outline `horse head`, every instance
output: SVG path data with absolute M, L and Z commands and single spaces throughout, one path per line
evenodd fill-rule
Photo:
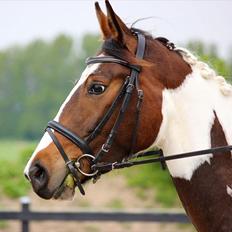
M 232 123 L 231 113 L 232 105 L 232 86 L 226 82 L 224 78 L 219 76 L 206 64 L 200 61 L 188 51 L 181 48 L 177 48 L 165 38 L 154 38 L 149 34 L 134 28 L 128 28 L 112 9 L 110 3 L 106 0 L 107 16 L 103 13 L 98 4 L 95 5 L 97 18 L 101 29 L 103 40 L 102 47 L 97 56 L 88 58 L 86 68 L 63 104 L 53 121 L 49 122 L 46 131 L 25 169 L 25 175 L 30 181 L 35 192 L 41 197 L 46 199 L 55 198 L 64 199 L 73 198 L 75 185 L 84 194 L 82 184 L 89 179 L 98 177 L 109 170 L 98 171 L 95 165 L 111 163 L 114 169 L 114 163 L 127 159 L 132 155 L 157 145 L 161 148 L 167 161 L 167 165 L 182 202 L 187 212 L 198 231 L 231 231 L 232 187 L 231 181 L 232 173 L 231 153 L 232 135 L 231 127 Z M 199 150 L 190 154 L 200 154 L 199 149 L 208 149 L 204 156 L 183 158 L 174 160 L 175 154 L 180 153 L 189 155 L 189 151 Z M 226 148 L 213 150 L 213 148 L 225 145 Z
M 81 185 L 93 176 L 92 163 L 100 153 L 101 158 L 99 162 L 103 163 L 120 161 L 129 157 L 132 152 L 136 153 L 146 149 L 153 145 L 159 132 L 162 120 L 162 93 L 165 88 L 176 88 L 182 83 L 187 74 L 191 72 L 190 67 L 165 39 L 161 38 L 155 39 L 150 35 L 142 31 L 132 28 L 128 28 L 111 7 L 110 3 L 106 0 L 107 15 L 104 14 L 96 2 L 95 8 L 103 39 L 103 45 L 97 56 L 88 60 L 86 68 L 78 81 L 61 107 L 53 122 L 50 122 L 46 131 L 28 163 L 25 169 L 25 175 L 30 180 L 34 190 L 39 196 L 46 199 L 55 198 L 71 198 L 74 193 L 74 184 L 67 184 L 67 177 L 70 183 L 77 182 L 83 193 Z M 78 171 L 73 165 L 78 161 Z M 130 95 L 127 99 L 124 95 Z M 132 75 L 136 77 L 131 80 Z M 141 104 L 138 110 L 138 103 Z M 70 171 L 73 175 L 69 176 Z

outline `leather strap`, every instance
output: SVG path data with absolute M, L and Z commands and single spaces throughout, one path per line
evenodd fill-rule
M 53 120 L 54 121 L 49 121 L 47 127 L 53 129 L 68 139 L 73 143 L 79 147 L 85 154 L 90 154 L 92 155 L 93 153 L 91 149 L 88 145 L 85 140 L 84 140 L 79 136 L 75 134 L 63 126 L 59 123 Z
M 118 94 L 114 100 L 110 107 L 107 111 L 106 113 L 97 125 L 92 133 L 87 137 L 86 142 L 89 143 L 99 134 L 104 126 L 110 118 L 114 111 L 119 101 L 122 97 L 124 94 L 126 85 L 128 84 L 128 79 L 127 77 L 120 89 Z
M 144 57 L 146 43 L 145 38 L 142 34 L 138 33 L 136 33 L 138 40 L 138 44 L 137 42 L 138 46 L 137 47 L 136 58 L 141 59 Z
M 129 82 L 126 88 L 126 90 L 122 104 L 119 113 L 112 129 L 111 130 L 109 135 L 106 141 L 103 145 L 102 147 L 96 155 L 96 159 L 92 162 L 96 163 L 108 152 L 112 145 L 120 125 L 122 123 L 125 113 L 125 112 L 129 105 L 132 93 L 136 84 L 138 81 L 139 71 L 135 69 L 132 68 L 131 73 L 129 78 Z M 142 59 L 145 51 L 145 37 L 141 34 L 137 34 L 138 42 L 136 54 L 136 58 L 138 59 Z M 136 135 L 133 134 L 132 141 L 132 145 L 133 145 Z M 135 127 L 137 127 L 137 121 L 140 117 L 136 116 L 136 120 Z M 100 56 L 98 60 L 99 61 L 101 61 Z M 108 60 L 112 60 L 110 59 L 105 59 Z
M 65 162 L 65 164 L 69 171 L 73 176 L 75 179 L 76 186 L 78 187 L 82 195 L 85 195 L 85 192 L 82 185 L 81 184 L 77 171 L 73 162 L 74 161 L 70 161 L 62 146 L 59 141 L 50 128 L 46 128 L 46 130 L 52 139 L 58 150 L 63 158 Z
M 86 154 L 93 155 L 91 148 L 90 149 L 89 144 L 96 136 L 100 132 L 107 121 L 108 121 L 122 96 L 124 96 L 120 110 L 117 118 L 112 129 L 111 130 L 106 142 L 97 154 L 93 163 L 95 163 L 101 158 L 103 154 L 107 153 L 110 148 L 117 133 L 119 127 L 124 117 L 125 112 L 129 104 L 134 87 L 138 87 L 138 78 L 141 68 L 140 66 L 131 64 L 125 60 L 116 58 L 112 56 L 105 56 L 101 57 L 91 57 L 86 60 L 87 65 L 91 64 L 100 63 L 114 63 L 119 64 L 131 69 L 131 75 L 126 79 L 119 92 L 119 93 L 113 102 L 111 106 L 102 119 L 98 124 L 94 130 L 86 140 L 83 139 L 79 136 L 67 129 L 59 123 L 55 121 L 49 121 L 46 130 L 49 134 L 60 153 L 64 160 L 69 172 L 75 177 L 77 186 L 82 194 L 85 194 L 84 190 L 79 179 L 77 171 L 74 161 L 70 161 L 62 146 L 56 137 L 51 129 L 53 129 L 68 139 L 76 145 Z M 145 48 L 145 37 L 141 34 L 137 34 L 138 40 L 138 45 L 136 53 L 136 58 L 142 59 L 144 54 Z M 139 105 L 141 105 L 140 99 L 138 99 Z M 138 114 L 136 117 L 136 122 L 138 119 Z M 99 175 L 101 174 L 99 171 Z
M 116 63 L 122 65 L 138 72 L 140 72 L 140 66 L 131 64 L 124 60 L 115 58 L 116 57 L 110 56 L 100 56 L 98 57 L 90 57 L 86 59 L 86 63 L 87 65 L 91 64 L 100 63 Z
M 164 156 L 162 150 L 150 151 L 142 153 L 140 153 L 136 155 L 132 155 L 132 156 L 137 157 L 153 156 L 157 156 L 159 157 L 142 160 L 138 160 L 122 162 L 117 162 L 104 164 L 98 163 L 100 164 L 95 164 L 91 167 L 93 171 L 104 172 L 109 171 L 115 169 L 120 169 L 139 165 L 155 163 L 161 162 L 161 164 L 163 168 L 164 169 L 166 165 L 165 162 L 167 161 L 179 159 L 187 158 L 205 155 L 207 154 L 220 155 L 225 152 L 231 152 L 232 150 L 232 145 L 228 145 L 228 146 L 215 147 L 215 148 L 201 150 L 190 152 Z

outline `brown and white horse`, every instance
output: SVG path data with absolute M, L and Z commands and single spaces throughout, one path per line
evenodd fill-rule
M 178 153 L 232 144 L 232 88 L 223 78 L 219 76 L 206 64 L 200 61 L 188 51 L 182 48 L 171 49 L 159 39 L 154 39 L 151 35 L 141 32 L 146 37 L 146 47 L 144 56 L 142 60 L 135 57 L 137 46 L 137 39 L 133 30 L 128 28 L 112 9 L 108 1 L 106 1 L 107 17 L 96 2 L 96 12 L 105 44 L 111 45 L 111 55 L 115 53 L 130 63 L 142 67 L 139 76 L 140 86 L 144 93 L 144 99 L 141 109 L 134 152 L 142 151 L 152 147 L 160 147 L 164 153 L 170 155 Z M 192 222 L 198 231 L 210 232 L 217 231 L 232 231 L 232 165 L 230 152 L 226 152 L 216 156 L 212 154 L 196 157 L 167 161 L 167 166 L 184 207 Z M 130 73 L 130 69 L 117 63 L 97 63 L 88 65 L 77 83 L 63 104 L 54 120 L 76 134 L 83 138 L 87 137 L 96 126 L 112 104 L 126 78 Z M 75 194 L 73 185 L 62 186 L 68 173 L 63 160 L 53 141 L 46 131 L 25 169 L 25 174 L 30 181 L 35 192 L 41 197 L 46 199 L 57 198 L 65 199 L 70 198 Z M 138 97 L 133 93 L 129 105 L 111 148 L 107 155 L 102 158 L 102 162 L 116 162 L 128 157 L 131 147 L 131 141 L 135 119 L 135 110 Z M 89 145 L 95 154 L 106 140 L 117 116 L 121 103 L 118 103 L 115 110 L 101 132 Z M 53 132 L 71 161 L 76 160 L 84 153 L 77 146 L 58 132 Z M 82 164 L 84 172 L 90 172 L 90 163 L 85 158 Z M 103 57 L 109 55 L 103 46 L 102 50 L 98 53 L 98 57 Z M 80 182 L 84 183 L 89 178 L 79 173 Z

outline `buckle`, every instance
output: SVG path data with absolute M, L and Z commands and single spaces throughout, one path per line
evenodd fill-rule
M 138 89 L 138 97 L 139 99 L 143 99 L 144 95 L 144 93 L 142 89 Z
M 76 162 L 75 161 L 75 166 L 78 171 L 83 175 L 86 176 L 91 177 L 95 176 L 98 172 L 98 170 L 95 171 L 91 173 L 87 173 L 81 170 L 80 160 L 87 157 L 87 158 L 91 158 L 93 160 L 96 158 L 92 155 L 88 154 L 84 154 L 80 156 L 79 156 Z
M 115 164 L 116 166 L 117 162 L 113 162 L 115 163 L 112 163 L 111 170 L 114 170 L 115 168 Z
M 108 149 L 106 144 L 103 144 L 101 150 L 106 153 L 108 153 L 110 148 L 108 146 Z

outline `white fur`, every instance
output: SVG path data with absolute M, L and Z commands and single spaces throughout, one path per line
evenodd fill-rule
M 162 110 L 163 120 L 157 138 L 153 145 L 157 146 L 163 149 L 165 155 L 172 155 L 178 153 L 210 148 L 211 147 L 210 132 L 215 119 L 214 112 L 215 111 L 224 131 L 226 138 L 228 144 L 232 144 L 232 104 L 231 85 L 227 84 L 223 78 L 216 76 L 215 72 L 202 62 L 197 61 L 197 59 L 189 53 L 183 53 L 182 56 L 192 67 L 192 73 L 188 75 L 180 87 L 172 90 L 167 88 L 163 92 L 163 97 Z M 193 174 L 203 163 L 208 162 L 210 165 L 210 160 L 212 154 L 190 158 L 186 158 L 167 162 L 167 165 L 172 176 L 190 180 Z
M 232 190 L 227 184 L 226 189 L 227 193 L 231 198 L 232 196 Z
M 29 172 L 32 162 L 39 151 L 47 147 L 52 141 L 52 140 L 48 133 L 46 132 L 45 132 L 37 147 L 36 148 L 27 164 L 24 170 L 24 174 L 29 178 Z
M 81 77 L 78 82 L 72 90 L 64 102 L 61 106 L 58 112 L 58 113 L 54 119 L 55 121 L 59 122 L 60 116 L 62 114 L 63 110 L 68 102 L 69 102 L 71 98 L 78 88 L 86 81 L 88 77 L 98 69 L 100 65 L 100 63 L 95 63 L 97 64 L 91 64 L 87 66 L 87 67 L 82 74 Z
M 89 76 L 97 70 L 100 64 L 98 63 L 96 64 L 94 64 L 88 65 L 82 74 L 81 77 L 78 82 L 72 90 L 64 102 L 61 106 L 58 112 L 58 113 L 54 119 L 55 121 L 59 122 L 60 116 L 62 113 L 66 105 L 70 100 L 73 95 L 80 86 L 86 81 Z M 25 176 L 26 174 L 29 178 L 29 171 L 32 163 L 38 152 L 44 149 L 49 146 L 52 142 L 52 140 L 48 133 L 46 131 L 36 149 L 33 153 L 24 170 Z

